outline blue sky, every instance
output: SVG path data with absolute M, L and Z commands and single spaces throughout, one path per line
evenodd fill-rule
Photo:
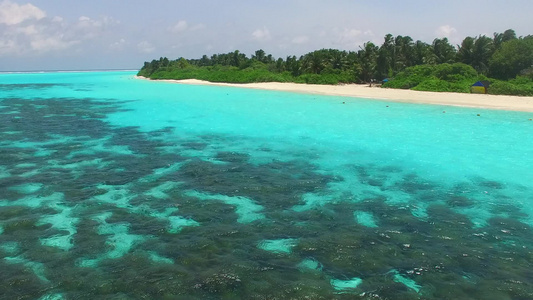
M 435 37 L 448 37 L 453 44 L 459 44 L 464 37 L 482 34 L 490 35 L 513 28 L 519 36 L 533 34 L 533 1 L 529 0 L 455 0 L 435 1 L 431 0 L 373 1 L 341 0 L 320 1 L 316 0 L 272 0 L 268 1 L 242 0 L 197 0 L 193 1 L 175 0 L 94 0 L 90 1 L 72 0 L 0 0 L 0 71 L 46 70 L 63 69 L 71 70 L 113 68 L 130 69 L 140 68 L 144 62 L 163 56 L 173 59 L 180 57 L 197 58 L 204 54 L 226 53 L 237 49 L 250 56 L 256 49 L 263 49 L 277 57 L 302 54 L 322 48 L 333 48 L 347 50 L 357 50 L 364 42 L 371 41 L 381 45 L 384 34 L 409 35 L 414 39 L 430 43 Z

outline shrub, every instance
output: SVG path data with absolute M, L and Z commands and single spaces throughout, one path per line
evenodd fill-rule
M 393 79 L 382 86 L 390 88 L 409 89 L 424 91 L 459 92 L 468 93 L 470 85 L 480 79 L 475 69 L 468 65 L 459 63 L 453 64 L 427 65 L 420 65 L 408 68 L 401 72 Z
M 489 94 L 499 94 L 510 95 L 529 96 L 533 96 L 533 82 L 529 81 L 524 83 L 518 83 L 522 81 L 498 81 L 494 82 L 489 86 L 488 91 Z

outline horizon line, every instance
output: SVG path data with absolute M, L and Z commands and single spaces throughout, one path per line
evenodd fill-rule
M 17 71 L 13 70 L 5 71 L 0 71 L 0 74 L 5 74 L 26 73 L 59 73 L 80 72 L 97 72 L 118 71 L 138 71 L 141 69 L 135 68 L 129 68 L 125 69 L 121 68 L 114 68 L 110 69 L 52 69 L 30 70 Z

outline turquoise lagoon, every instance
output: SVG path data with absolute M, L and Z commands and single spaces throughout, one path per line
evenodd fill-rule
M 0 74 L 0 298 L 7 299 L 354 299 L 533 299 L 533 126 L 530 113 L 413 104 L 224 87 L 185 85 L 134 79 L 134 72 L 51 73 Z

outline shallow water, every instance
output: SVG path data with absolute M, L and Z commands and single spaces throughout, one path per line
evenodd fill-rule
M 81 73 L 0 74 L 0 299 L 148 298 L 193 299 L 533 299 L 532 249 L 533 199 L 533 124 L 528 113 L 410 104 L 223 87 L 182 85 L 133 79 L 133 72 L 91 72 Z

